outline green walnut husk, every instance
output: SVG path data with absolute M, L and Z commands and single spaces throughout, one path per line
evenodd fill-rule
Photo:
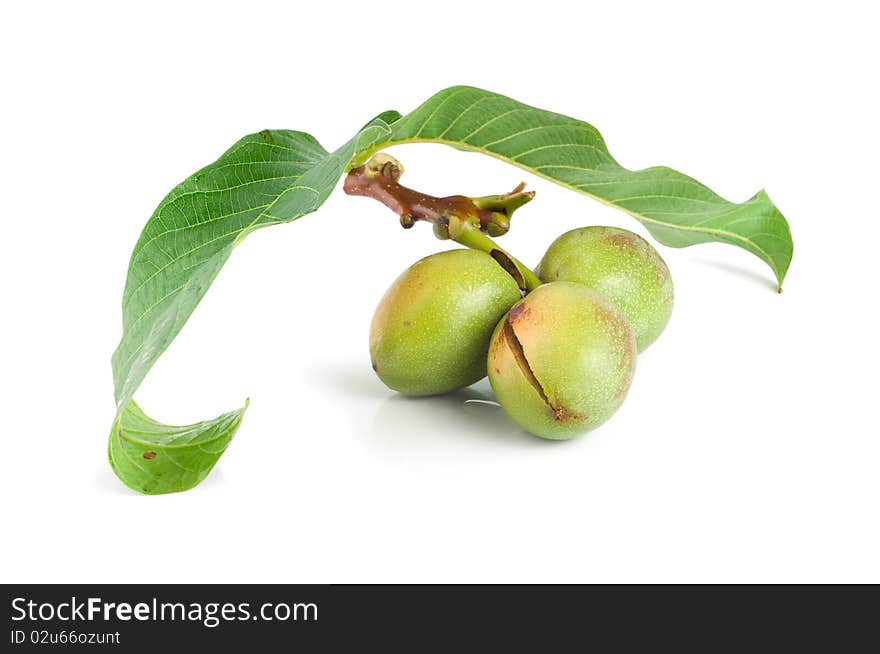
M 612 301 L 631 322 L 639 351 L 643 351 L 658 338 L 670 319 L 674 300 L 673 282 L 668 268 L 658 252 L 642 237 L 630 231 L 613 227 L 595 226 L 572 230 L 557 238 L 550 246 L 536 270 L 537 275 L 545 282 L 560 280 L 580 283 L 595 289 Z
M 373 368 L 387 386 L 406 395 L 431 395 L 449 392 L 475 383 L 486 375 L 486 360 L 492 332 L 498 321 L 521 296 L 519 287 L 512 277 L 488 254 L 477 250 L 457 249 L 428 256 L 407 269 L 389 288 L 375 312 L 370 329 L 370 352 Z
M 609 418 L 623 402 L 633 378 L 637 354 L 635 338 L 630 323 L 612 303 L 594 290 L 575 282 L 553 282 L 539 287 L 514 306 L 497 325 L 491 340 L 488 363 L 488 373 L 492 388 L 500 404 L 515 421 L 532 434 L 549 439 L 567 439 L 596 427 Z

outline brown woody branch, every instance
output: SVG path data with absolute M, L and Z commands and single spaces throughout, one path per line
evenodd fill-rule
M 431 223 L 446 222 L 453 217 L 472 224 L 491 236 L 500 236 L 508 231 L 510 217 L 514 210 L 534 198 L 534 192 L 524 192 L 524 182 L 507 194 L 474 198 L 458 195 L 439 198 L 403 186 L 398 181 L 403 171 L 402 165 L 392 157 L 383 153 L 377 153 L 365 164 L 350 171 L 345 180 L 343 188 L 346 194 L 370 197 L 382 203 L 397 214 L 403 227 L 411 228 L 417 220 Z

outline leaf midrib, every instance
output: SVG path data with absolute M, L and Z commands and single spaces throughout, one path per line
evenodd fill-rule
M 120 422 L 115 430 L 118 440 L 148 447 L 155 447 L 163 449 L 175 449 L 200 448 L 202 445 L 212 443 L 227 436 L 224 432 L 212 438 L 196 443 L 166 444 L 141 440 L 127 435 L 132 431 L 128 428 L 123 428 Z M 221 431 L 226 430 L 237 421 L 241 422 L 242 416 L 228 416 L 225 418 L 219 418 L 217 424 L 211 426 L 211 428 L 220 428 Z M 187 430 L 194 430 L 204 424 L 202 423 L 187 426 Z M 229 423 L 222 425 L 218 422 L 222 419 Z M 179 428 L 169 427 L 173 430 Z

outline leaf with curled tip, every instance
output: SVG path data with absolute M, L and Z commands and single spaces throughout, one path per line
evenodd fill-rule
M 624 168 L 613 158 L 598 130 L 584 121 L 529 106 L 507 97 L 477 88 L 460 86 L 445 89 L 393 124 L 390 143 L 435 142 L 489 155 L 628 213 L 641 222 L 656 240 L 671 247 L 684 247 L 705 242 L 720 242 L 738 246 L 759 257 L 772 269 L 780 289 L 791 260 L 793 244 L 787 221 L 763 190 L 743 203 L 729 202 L 693 178 L 667 167 L 661 166 L 634 171 Z
M 110 434 L 108 453 L 111 466 L 119 478 L 129 487 L 146 494 L 161 494 L 187 490 L 199 484 L 208 474 L 228 446 L 239 426 L 247 406 L 247 402 L 241 409 L 224 414 L 214 419 L 185 426 L 170 426 L 159 423 L 146 416 L 134 401 L 129 401 Z

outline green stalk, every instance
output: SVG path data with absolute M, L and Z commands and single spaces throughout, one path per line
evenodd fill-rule
M 454 228 L 450 222 L 449 238 L 469 248 L 485 252 L 498 259 L 496 253 L 500 253 L 507 260 L 515 266 L 527 291 L 531 292 L 543 283 L 526 265 L 500 247 L 488 236 L 482 232 L 470 222 L 456 221 L 461 226 Z M 498 262 L 504 265 L 503 261 Z

